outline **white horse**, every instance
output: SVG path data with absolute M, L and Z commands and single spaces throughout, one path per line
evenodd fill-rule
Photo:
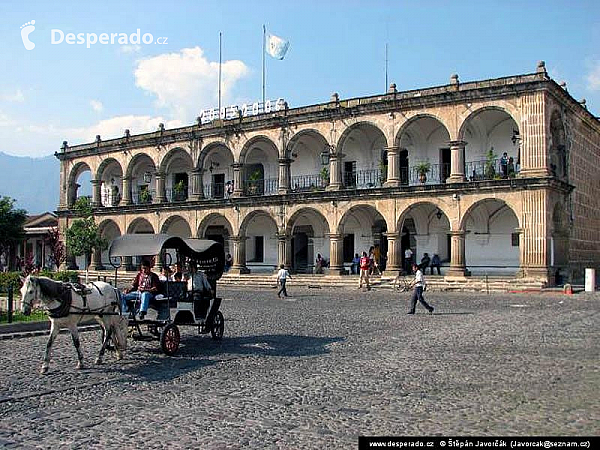
M 83 355 L 81 351 L 77 325 L 84 319 L 93 315 L 102 328 L 103 332 L 103 343 L 95 363 L 101 364 L 104 352 L 111 337 L 115 345 L 117 359 L 122 359 L 122 351 L 126 350 L 127 340 L 128 321 L 126 317 L 120 315 L 120 304 L 118 291 L 109 284 L 104 282 L 93 282 L 87 285 L 87 292 L 83 295 L 76 292 L 71 284 L 58 282 L 46 277 L 39 277 L 29 276 L 22 279 L 23 284 L 21 288 L 22 312 L 26 315 L 30 314 L 33 306 L 39 304 L 47 310 L 51 326 L 50 334 L 46 349 L 45 356 L 41 369 L 41 373 L 47 373 L 52 345 L 61 328 L 69 328 L 78 357 L 77 369 L 83 368 Z

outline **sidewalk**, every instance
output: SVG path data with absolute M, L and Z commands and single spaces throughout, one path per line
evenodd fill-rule
M 44 335 L 49 335 L 50 325 L 49 320 L 42 320 L 44 321 L 28 322 L 18 322 L 7 324 L 0 324 L 0 340 L 3 340 Z M 93 320 L 87 320 L 78 326 L 80 332 L 98 330 L 100 326 Z M 68 333 L 68 329 L 64 329 L 59 332 L 62 333 Z

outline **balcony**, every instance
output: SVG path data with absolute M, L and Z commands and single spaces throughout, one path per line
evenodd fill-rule
M 314 174 L 310 175 L 306 175 L 296 176 L 291 177 L 291 187 L 292 192 L 302 192 L 324 190 L 328 184 L 328 180 L 323 179 L 320 174 Z
M 271 179 L 247 180 L 245 181 L 243 191 L 245 196 L 272 195 L 276 195 L 278 192 L 278 188 L 279 184 L 277 178 L 269 178 Z
M 359 189 L 364 189 L 382 187 L 383 183 L 385 180 L 382 176 L 381 169 L 373 169 L 371 170 L 362 170 L 350 172 L 344 172 L 344 185 L 346 188 Z
M 132 192 L 132 200 L 133 204 L 139 205 L 146 204 L 151 204 L 155 196 L 155 190 L 141 190 L 143 191 Z
M 519 165 L 509 164 L 503 166 L 498 158 L 492 161 L 486 160 L 473 161 L 465 163 L 465 175 L 469 181 L 478 181 L 500 179 L 513 178 L 520 170 Z
M 187 201 L 188 197 L 188 188 L 186 185 L 183 190 L 181 189 L 167 189 L 165 190 L 166 196 L 168 202 L 182 202 Z
M 208 184 L 204 184 L 203 189 L 204 197 L 208 199 L 221 199 L 225 197 L 225 183 L 212 183 Z

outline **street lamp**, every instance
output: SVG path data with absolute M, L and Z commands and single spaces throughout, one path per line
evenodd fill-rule
M 330 155 L 330 151 L 332 147 L 328 146 L 327 145 L 321 153 L 320 152 L 320 157 L 322 165 L 326 165 L 329 163 Z

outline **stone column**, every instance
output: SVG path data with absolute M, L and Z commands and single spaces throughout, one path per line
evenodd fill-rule
M 520 246 L 521 269 L 524 276 L 528 278 L 532 278 L 544 282 L 552 282 L 554 278 L 549 276 L 550 268 L 550 237 L 548 231 L 548 223 L 551 219 L 545 211 L 549 211 L 547 193 L 543 191 L 524 191 L 522 195 L 522 206 L 523 222 L 522 232 L 519 237 L 520 241 Z
M 450 266 L 445 278 L 459 278 L 461 279 L 465 277 L 466 270 L 465 259 L 465 238 L 466 232 L 462 229 L 457 231 L 450 231 L 451 239 L 451 255 Z
M 278 247 L 278 261 L 276 270 L 278 270 L 280 265 L 283 264 L 286 268 L 290 267 L 288 255 L 288 247 L 291 247 L 291 236 L 284 233 L 277 233 Z
M 342 274 L 344 269 L 343 264 L 343 234 L 338 234 L 332 233 L 327 235 L 330 240 L 330 260 L 329 275 L 338 275 Z
M 229 272 L 235 274 L 246 274 L 251 272 L 246 265 L 246 241 L 247 237 L 238 235 L 236 236 L 231 236 L 230 240 L 233 244 L 233 264 Z
M 122 201 L 123 205 L 131 205 L 132 203 L 132 190 L 131 188 L 132 178 L 129 176 L 125 177 L 123 177 L 122 182 L 122 187 L 123 197 Z
M 339 190 L 343 189 L 343 183 L 341 177 L 340 165 L 341 161 L 340 154 L 336 153 L 330 153 L 329 166 L 329 185 L 327 186 L 327 190 Z
M 68 185 L 67 192 L 67 205 L 69 208 L 73 206 L 74 206 L 75 202 L 77 198 L 77 192 L 80 185 L 75 182 L 73 182 Z
M 190 186 L 191 187 L 190 200 L 195 201 L 201 200 L 204 196 L 203 189 L 203 174 L 205 170 L 197 168 L 191 171 L 190 177 L 191 181 Z
M 447 178 L 446 183 L 460 183 L 466 181 L 465 170 L 465 150 L 466 142 L 462 141 L 453 141 L 449 142 L 451 154 L 451 170 L 450 177 Z
M 234 189 L 232 197 L 242 197 L 244 192 L 243 187 L 242 174 L 243 164 L 239 163 L 233 163 L 234 179 Z M 234 263 L 235 265 L 235 260 Z
M 522 118 L 520 129 L 521 139 L 522 137 L 520 152 L 520 171 L 519 176 L 524 177 L 542 177 L 551 175 L 548 158 L 547 129 L 546 123 L 549 119 L 547 115 L 544 92 L 532 92 L 521 97 L 520 101 L 522 105 Z
M 92 199 L 91 206 L 94 207 L 98 207 L 102 206 L 101 195 L 101 189 L 102 181 L 98 179 L 95 179 L 90 181 L 92 185 Z
M 156 191 L 155 196 L 152 203 L 163 203 L 167 201 L 166 195 L 165 184 L 166 174 L 163 172 L 158 172 L 155 174 L 156 186 Z
M 68 204 L 68 190 L 67 181 L 66 166 L 65 161 L 61 159 L 60 164 L 60 182 L 59 205 L 59 209 L 63 209 L 67 208 Z
M 385 272 L 382 275 L 382 277 L 388 278 L 394 278 L 398 275 L 401 268 L 401 261 L 402 261 L 400 253 L 401 249 L 400 250 L 401 233 L 397 232 L 388 232 L 383 234 L 387 237 L 387 244 L 388 248 L 386 266 Z
M 93 253 L 92 258 L 93 259 L 92 266 L 94 270 L 104 270 L 105 268 L 102 263 L 101 257 L 103 252 L 99 249 L 94 249 Z
M 285 194 L 289 193 L 290 183 L 290 166 L 291 160 L 287 158 L 281 158 L 278 160 L 279 164 L 278 194 Z
M 159 253 L 160 254 L 155 255 L 154 260 L 155 263 L 153 267 L 153 271 L 157 273 L 157 275 L 161 273 L 163 266 L 163 262 L 161 258 L 161 254 Z
M 386 147 L 387 155 L 387 179 L 383 186 L 386 187 L 396 187 L 400 186 L 401 182 L 400 178 L 399 155 L 399 147 L 396 146 Z

